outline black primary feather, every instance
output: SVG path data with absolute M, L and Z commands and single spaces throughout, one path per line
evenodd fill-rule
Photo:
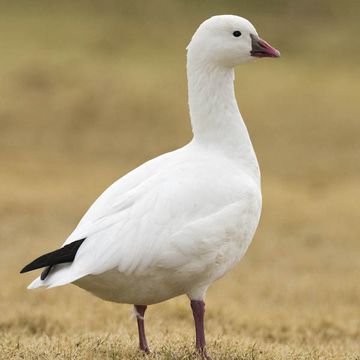
M 68 263 L 73 261 L 78 250 L 81 245 L 85 239 L 85 238 L 73 242 L 68 244 L 61 248 L 52 252 L 45 254 L 39 257 L 24 267 L 19 273 L 24 273 L 30 271 L 41 268 L 46 267 L 41 275 L 41 280 L 44 280 L 49 273 L 53 265 L 64 263 Z
M 43 280 L 47 277 L 51 270 L 53 266 L 47 266 L 42 272 L 40 276 L 40 279 Z

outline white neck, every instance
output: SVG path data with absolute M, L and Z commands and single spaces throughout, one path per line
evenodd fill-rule
M 234 91 L 234 69 L 212 65 L 202 61 L 198 61 L 188 53 L 187 71 L 190 114 L 194 138 L 193 142 L 200 144 L 209 148 L 216 148 L 223 152 L 227 157 L 232 158 L 240 163 L 247 168 L 250 173 L 258 182 L 260 178 L 259 169 L 255 153 L 246 127 L 238 108 Z

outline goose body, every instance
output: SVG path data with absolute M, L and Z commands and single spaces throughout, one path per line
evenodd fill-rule
M 74 253 L 72 262 L 51 262 L 43 279 L 39 277 L 28 288 L 53 287 L 72 283 L 103 299 L 115 302 L 146 305 L 157 303 L 185 293 L 191 298 L 195 321 L 197 308 L 201 312 L 207 288 L 235 265 L 245 253 L 253 237 L 259 221 L 261 210 L 260 172 L 256 156 L 245 125 L 238 108 L 233 87 L 235 64 L 248 62 L 255 57 L 277 57 L 280 53 L 258 37 L 255 28 L 246 20 L 236 16 L 226 15 L 213 17 L 202 24 L 194 35 L 188 47 L 187 66 L 190 114 L 194 136 L 191 142 L 182 148 L 150 160 L 118 180 L 105 191 L 89 209 L 73 232 L 65 242 L 63 247 L 81 239 L 85 239 Z M 202 343 L 197 348 L 205 348 Z
M 203 149 L 201 145 L 193 142 L 183 148 L 150 161 L 118 181 L 103 193 L 85 215 L 79 225 L 63 245 L 82 238 L 87 238 L 79 249 L 73 262 L 56 266 L 43 281 L 38 278 L 29 287 L 47 286 L 52 287 L 74 282 L 77 285 L 106 300 L 124 303 L 154 304 L 185 293 L 201 300 L 208 286 L 227 272 L 244 254 L 256 229 L 261 210 L 261 195 L 258 182 L 234 160 L 228 159 L 223 154 Z

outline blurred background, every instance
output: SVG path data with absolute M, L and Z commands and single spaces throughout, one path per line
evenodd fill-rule
M 240 109 L 249 129 L 262 171 L 264 204 L 261 224 L 251 247 L 240 265 L 210 289 L 207 301 L 207 326 L 210 348 L 216 359 L 360 359 L 360 224 L 359 220 L 360 178 L 360 94 L 359 2 L 326 0 L 173 1 L 73 1 L 0 1 L 0 182 L 0 282 L 0 358 L 128 359 L 143 358 L 136 351 L 137 336 L 134 320 L 129 317 L 131 307 L 103 302 L 72 286 L 45 291 L 26 291 L 26 285 L 35 277 L 34 273 L 20 276 L 17 271 L 30 260 L 61 245 L 91 203 L 112 182 L 146 160 L 183 145 L 192 138 L 188 115 L 185 65 L 187 44 L 198 25 L 211 15 L 231 13 L 248 18 L 257 28 L 259 35 L 281 51 L 282 57 L 276 60 L 265 59 L 237 68 L 235 85 Z M 149 309 L 148 334 L 156 359 L 191 359 L 193 335 L 192 321 L 187 299 L 182 297 Z

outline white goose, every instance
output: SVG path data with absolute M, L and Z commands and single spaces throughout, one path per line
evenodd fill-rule
M 98 198 L 60 249 L 40 257 L 25 267 L 21 272 L 46 267 L 41 276 L 30 284 L 28 288 L 53 287 L 72 283 L 105 300 L 121 303 L 134 304 L 138 320 L 140 349 L 148 353 L 143 318 L 147 305 L 158 303 L 185 293 L 190 299 L 195 322 L 196 336 L 196 346 L 204 358 L 209 359 L 205 349 L 204 323 L 205 295 L 208 288 L 214 281 L 220 278 L 239 261 L 248 248 L 257 227 L 261 210 L 260 174 L 257 159 L 245 125 L 238 108 L 233 87 L 235 65 L 248 62 L 257 57 L 279 57 L 280 53 L 258 37 L 256 30 L 250 22 L 238 16 L 226 15 L 212 17 L 200 25 L 187 48 L 187 68 L 190 114 L 194 137 L 191 142 L 182 148 L 150 160 L 114 183 Z

